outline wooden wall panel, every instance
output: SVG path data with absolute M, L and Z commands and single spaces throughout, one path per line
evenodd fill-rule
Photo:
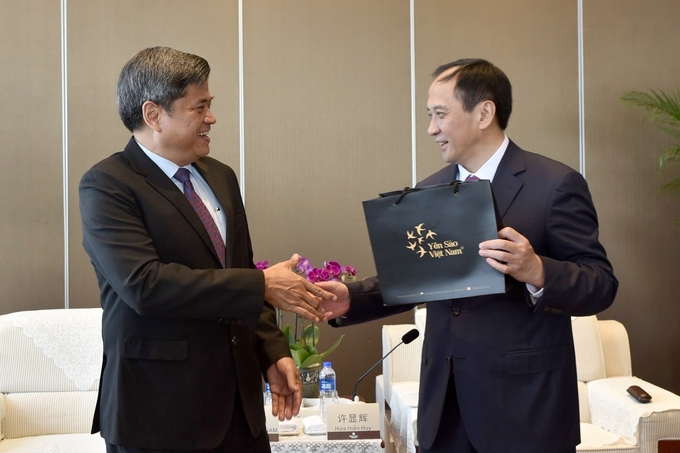
M 428 89 L 432 81 L 431 73 L 440 65 L 463 58 L 485 58 L 505 72 L 513 86 L 513 110 L 507 131 L 508 136 L 521 147 L 557 159 L 578 170 L 579 166 L 578 121 L 578 95 L 577 24 L 576 3 L 559 0 L 538 1 L 526 0 L 507 2 L 488 0 L 472 2 L 464 1 L 418 0 L 415 6 L 417 98 L 418 179 L 421 180 L 445 165 L 440 153 L 427 131 L 429 120 L 426 111 Z
M 0 285 L 3 291 L 0 313 L 29 309 L 62 307 L 64 298 L 64 279 L 62 177 L 61 86 L 59 2 L 43 1 L 33 2 L 1 2 L 0 7 L 0 77 L 3 87 L 0 91 L 2 151 L 4 166 L 0 185 L 3 195 L 0 199 Z
M 0 3 L 0 78 L 5 84 L 0 121 L 5 144 L 2 151 L 10 168 L 0 186 L 8 196 L 2 197 L 0 279 L 6 294 L 0 312 L 64 306 L 64 275 L 68 269 L 71 307 L 98 306 L 98 292 L 90 263 L 82 249 L 77 190 L 79 178 L 94 163 L 123 147 L 130 135 L 118 120 L 114 88 L 120 68 L 136 51 L 151 45 L 166 45 L 207 57 L 213 70 L 210 82 L 217 122 L 212 133 L 213 155 L 238 171 L 245 164 L 244 189 L 257 260 L 280 261 L 299 251 L 317 265 L 328 259 L 355 265 L 363 278 L 375 273 L 360 202 L 380 192 L 412 185 L 409 0 L 243 0 L 245 99 L 245 159 L 239 155 L 238 0 L 68 1 L 68 143 L 67 168 L 68 242 L 64 242 L 61 124 L 60 2 L 41 0 L 28 3 L 4 1 Z M 671 224 L 680 218 L 678 200 L 657 190 L 662 180 L 655 168 L 657 156 L 674 141 L 642 120 L 642 111 L 624 107 L 616 100 L 624 90 L 676 89 L 680 64 L 680 46 L 674 38 L 679 7 L 675 0 L 583 0 L 585 66 L 585 172 L 600 216 L 601 235 L 622 285 L 616 303 L 600 317 L 622 320 L 630 332 L 635 374 L 680 394 L 680 340 L 674 283 L 678 233 Z M 577 2 L 521 0 L 515 2 L 420 0 L 415 2 L 417 180 L 423 178 L 445 165 L 427 132 L 426 100 L 432 72 L 437 65 L 463 57 L 478 56 L 491 60 L 507 73 L 513 85 L 515 104 L 507 134 L 521 146 L 579 167 Z M 380 356 L 380 324 L 412 322 L 408 314 L 337 332 L 324 326 L 323 343 L 345 333 L 349 336 L 330 359 L 338 362 L 341 392 L 349 393 L 354 380 Z M 372 399 L 372 375 L 360 386 L 360 393 Z M 69 252 L 69 269 L 64 268 L 64 253 Z
M 95 163 L 115 152 L 122 150 L 131 135 L 119 119 L 116 103 L 116 82 L 122 66 L 138 51 L 150 46 L 166 46 L 199 55 L 207 59 L 211 66 L 210 89 L 215 98 L 213 108 L 217 121 L 211 132 L 211 155 L 231 165 L 238 172 L 239 165 L 238 106 L 238 26 L 236 1 L 207 0 L 187 2 L 181 0 L 140 2 L 132 0 L 69 0 L 69 24 L 69 182 L 71 305 L 75 307 L 99 306 L 99 293 L 91 264 L 82 247 L 82 237 L 78 204 L 78 184 L 83 173 Z
M 672 225 L 680 219 L 680 198 L 661 192 L 659 188 L 665 177 L 657 172 L 658 156 L 679 142 L 657 128 L 644 122 L 642 109 L 623 106 L 618 98 L 624 91 L 658 89 L 670 92 L 680 88 L 678 76 L 680 72 L 680 43 L 677 39 L 677 19 L 680 15 L 680 3 L 670 0 L 652 2 L 591 0 L 584 2 L 585 82 L 586 139 L 587 175 L 600 216 L 602 240 L 606 247 L 621 285 L 616 301 L 601 317 L 616 319 L 624 323 L 630 336 L 634 374 L 680 394 L 680 338 L 677 284 L 680 231 Z
M 289 258 L 294 251 L 305 256 L 318 266 L 328 259 L 354 265 L 363 278 L 375 274 L 361 201 L 376 197 L 378 193 L 410 185 L 409 24 L 408 2 L 349 0 L 326 1 L 292 0 L 281 2 L 250 0 L 244 6 L 245 134 L 246 204 L 257 260 L 268 259 L 273 263 Z M 338 386 L 342 394 L 351 393 L 354 381 L 381 356 L 381 321 L 367 325 L 337 330 L 322 325 L 322 347 L 329 347 L 341 333 L 348 334 L 339 349 L 330 356 L 339 374 Z M 374 378 L 369 376 L 359 393 L 373 399 Z

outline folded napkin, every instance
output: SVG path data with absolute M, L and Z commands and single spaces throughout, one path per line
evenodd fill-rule
M 326 426 L 322 418 L 316 414 L 312 416 L 306 417 L 302 421 L 304 429 L 306 433 L 318 433 L 326 431 Z
M 297 433 L 299 430 L 299 426 L 297 422 L 295 420 L 291 419 L 291 420 L 280 421 L 279 424 L 279 433 Z

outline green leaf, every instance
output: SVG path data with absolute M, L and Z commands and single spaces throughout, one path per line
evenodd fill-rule
M 294 336 L 292 335 L 290 326 L 288 325 L 283 329 L 283 333 L 285 337 L 288 341 L 289 345 L 293 345 L 295 342 Z
M 321 362 L 322 358 L 320 355 L 316 354 L 312 355 L 310 355 L 307 359 L 303 361 L 301 365 L 298 366 L 301 368 L 308 368 L 316 364 Z
M 329 349 L 320 355 L 322 361 L 328 354 L 329 354 L 338 347 L 338 346 L 344 337 L 344 334 L 337 339 L 337 340 Z
M 665 152 L 660 158 L 660 162 L 659 165 L 661 169 L 664 169 L 668 163 L 675 162 L 680 162 L 680 146 L 679 146 Z
M 298 339 L 298 344 L 316 346 L 319 340 L 320 335 L 320 331 L 319 327 L 314 324 L 310 324 L 305 327 L 299 340 Z
M 620 100 L 627 105 L 635 107 L 644 107 L 646 119 L 676 139 L 680 139 L 680 90 L 676 89 L 674 93 L 668 94 L 661 90 L 651 90 L 647 93 L 636 91 L 627 92 L 620 96 Z M 660 171 L 667 171 L 670 163 L 677 164 L 680 160 L 680 146 L 675 146 L 663 153 L 659 158 L 658 165 Z M 670 180 L 664 183 L 661 188 L 675 194 L 680 193 L 680 177 L 674 175 Z
M 305 362 L 310 356 L 309 352 L 304 349 L 299 349 L 295 350 L 291 350 L 291 354 L 295 363 L 297 367 L 302 367 Z
M 676 177 L 662 186 L 663 189 L 668 190 L 672 192 L 676 192 L 680 191 L 680 177 Z
M 658 91 L 650 90 L 651 94 L 635 91 L 625 93 L 619 98 L 623 103 L 633 107 L 644 107 L 646 119 L 660 128 L 675 138 L 680 139 L 680 90 L 670 95 L 661 90 Z
M 317 345 L 320 337 L 320 330 L 318 326 L 311 324 L 304 327 L 299 338 L 295 339 L 290 326 L 286 326 L 283 330 L 284 335 L 288 340 L 291 354 L 296 364 L 300 368 L 308 368 L 322 361 L 326 356 L 336 349 L 344 337 L 344 335 L 340 336 L 332 346 L 326 352 L 319 353 Z

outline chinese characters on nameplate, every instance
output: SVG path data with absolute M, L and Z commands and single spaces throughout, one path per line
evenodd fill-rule
M 327 406 L 327 440 L 333 440 L 374 439 L 380 439 L 379 410 L 377 403 L 351 403 L 349 404 L 335 404 Z

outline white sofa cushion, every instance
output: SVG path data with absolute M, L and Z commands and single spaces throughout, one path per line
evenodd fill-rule
M 426 322 L 427 310 L 426 308 L 420 308 L 416 307 L 414 316 L 415 324 L 419 331 L 420 335 L 424 337 L 425 333 Z
M 99 434 L 65 434 L 63 435 L 53 435 L 29 437 L 14 439 L 8 439 L 0 442 L 0 453 L 16 452 L 27 453 L 106 453 L 106 448 L 104 440 Z
M 590 414 L 588 398 L 588 388 L 586 383 L 581 381 L 577 382 L 578 387 L 580 422 L 590 423 Z
M 605 361 L 605 372 L 607 377 L 622 376 L 632 376 L 632 366 L 629 342 L 627 332 L 622 323 L 614 320 L 599 320 L 598 323 L 602 344 Z
M 6 439 L 54 434 L 83 433 L 90 433 L 97 396 L 97 391 L 77 392 L 45 392 L 13 393 L 4 395 L 5 410 L 6 414 L 5 423 L 5 435 Z
M 418 381 L 420 376 L 420 371 L 422 344 L 422 338 L 418 337 L 409 344 L 403 344 L 394 350 L 383 362 L 383 376 L 390 376 L 389 382 L 384 382 L 384 392 L 385 400 L 389 402 L 392 396 L 392 386 L 400 382 L 409 381 Z M 382 336 L 383 356 L 400 343 L 403 335 L 416 327 L 412 324 L 401 324 L 399 325 L 385 325 L 382 329 Z
M 4 440 L 5 424 L 5 395 L 0 393 L 0 440 L 1 442 L 3 438 Z
M 641 450 L 635 445 L 630 445 L 622 438 L 618 435 L 610 432 L 600 427 L 587 423 L 580 423 L 580 430 L 582 442 L 577 447 L 577 452 L 600 453 L 637 453 Z
M 101 368 L 102 355 L 101 323 L 102 309 L 68 309 L 24 311 L 0 316 L 0 336 L 2 340 L 2 347 L 0 351 L 0 393 L 22 392 L 80 391 L 97 390 Z
M 677 438 L 680 425 L 680 396 L 635 377 L 614 377 L 605 379 L 588 382 L 588 391 L 592 423 L 613 432 L 620 433 L 628 443 L 633 444 L 639 443 L 642 451 L 655 451 L 656 446 L 653 439 L 657 439 L 666 437 Z M 644 404 L 638 402 L 628 395 L 626 389 L 632 385 L 639 385 L 652 396 L 652 402 Z M 650 439 L 639 438 L 642 431 L 649 433 Z M 662 417 L 656 417 L 655 413 L 663 412 Z M 640 425 L 647 425 L 643 431 Z M 650 445 L 645 444 L 652 441 Z
M 572 317 L 572 329 L 574 337 L 574 346 L 577 359 L 577 377 L 579 381 L 587 382 L 592 380 L 606 378 L 606 373 L 605 362 L 597 317 L 593 315 L 584 317 Z

